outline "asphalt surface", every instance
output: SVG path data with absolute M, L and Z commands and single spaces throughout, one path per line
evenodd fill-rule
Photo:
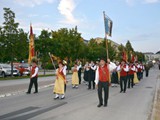
M 53 100 L 54 96 L 52 92 L 53 90 L 53 86 L 43 87 L 45 88 L 40 89 L 38 94 L 34 94 L 26 95 L 24 92 L 6 97 L 0 97 L 0 120 L 58 120 L 102 120 L 106 119 L 111 120 L 148 120 L 150 115 L 151 115 L 153 103 L 153 99 L 155 94 L 157 81 L 159 80 L 158 76 L 160 73 L 158 69 L 159 68 L 155 68 L 150 70 L 149 76 L 147 79 L 144 75 L 143 81 L 142 79 L 139 84 L 138 84 L 132 89 L 127 89 L 126 93 L 119 93 L 120 89 L 119 87 L 113 87 L 115 88 L 110 87 L 108 106 L 106 107 L 97 108 L 98 100 L 97 94 L 97 90 L 87 90 L 87 86 L 84 84 L 79 85 L 79 89 L 72 89 L 70 81 L 67 86 L 66 98 L 63 100 Z M 0 89 L 4 85 L 13 86 L 9 83 L 3 83 L 2 86 L 0 81 Z M 53 82 L 53 77 L 47 77 L 47 80 Z M 71 76 L 68 76 L 68 80 L 70 80 Z M 26 79 L 26 85 L 28 82 Z M 42 79 L 38 82 L 43 81 Z

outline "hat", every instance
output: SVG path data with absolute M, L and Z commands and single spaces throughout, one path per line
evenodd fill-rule
M 64 65 L 67 64 L 67 61 L 63 60 L 63 63 Z

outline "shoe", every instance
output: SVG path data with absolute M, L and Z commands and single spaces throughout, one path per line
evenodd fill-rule
M 120 93 L 124 92 L 122 91 L 121 89 Z
M 34 92 L 34 94 L 38 93 L 39 92 Z
M 123 91 L 123 93 L 126 93 L 126 91 Z
M 26 94 L 30 94 L 30 92 L 26 92 Z
M 107 104 L 104 104 L 104 107 L 107 107 Z
M 65 95 L 64 97 L 61 97 L 61 100 L 65 99 Z
M 54 100 L 59 99 L 59 95 L 58 97 L 55 97 Z
M 98 104 L 97 107 L 100 107 L 104 104 Z

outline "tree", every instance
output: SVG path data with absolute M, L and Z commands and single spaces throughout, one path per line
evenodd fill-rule
M 125 47 L 126 48 L 126 52 L 128 56 L 128 61 L 131 61 L 131 51 L 133 55 L 134 51 L 134 50 L 129 40 L 128 40 Z
M 6 56 L 12 58 L 10 59 L 11 63 L 11 75 L 13 75 L 13 60 L 15 57 L 16 52 L 14 51 L 17 49 L 15 49 L 17 42 L 18 31 L 18 27 L 19 23 L 16 23 L 15 20 L 15 14 L 14 12 L 9 9 L 11 8 L 6 8 L 2 9 L 4 10 L 4 16 L 5 22 L 2 24 L 4 25 L 3 28 L 5 38 L 4 39 L 4 44 L 6 47 L 6 52 L 11 54 L 8 55 L 10 56 Z
M 35 47 L 38 54 L 38 56 L 40 59 L 42 63 L 42 67 L 44 68 L 44 74 L 45 76 L 45 71 L 46 67 L 45 69 L 47 62 L 49 61 L 49 57 L 48 53 L 52 50 L 50 49 L 54 46 L 52 46 L 51 33 L 46 30 L 42 30 L 41 33 L 37 39 L 36 41 L 35 39 Z
M 23 29 L 18 29 L 18 33 L 17 42 L 15 44 L 16 48 L 15 51 L 16 55 L 15 53 L 16 56 L 16 58 L 19 62 L 20 61 L 28 60 L 28 56 L 29 52 L 28 54 L 29 49 L 28 42 L 28 37 L 27 39 L 28 34 L 23 31 Z
M 84 45 L 82 40 L 81 39 L 81 34 L 77 32 L 77 27 L 71 29 L 63 28 L 62 28 L 57 31 L 52 31 L 52 37 L 54 44 L 53 49 L 54 47 L 53 54 L 55 55 L 61 58 L 61 59 L 65 59 L 66 58 L 71 61 L 73 61 L 80 57 L 81 56 L 81 52 L 79 52 L 83 49 L 82 46 Z

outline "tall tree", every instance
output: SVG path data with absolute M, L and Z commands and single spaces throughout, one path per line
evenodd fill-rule
M 9 9 L 11 8 L 6 8 L 2 9 L 4 10 L 4 18 L 5 22 L 3 23 L 4 27 L 3 25 L 4 34 L 6 39 L 5 39 L 4 43 L 6 46 L 8 54 L 9 53 L 10 53 L 9 57 L 10 55 L 11 66 L 12 70 L 11 75 L 13 75 L 13 60 L 15 57 L 16 51 L 15 53 L 15 48 L 17 43 L 18 31 L 18 27 L 19 23 L 16 23 L 15 20 L 15 13 L 11 10 Z
M 37 52 L 35 53 L 38 53 L 38 57 L 39 57 L 42 63 L 42 66 L 44 70 L 44 74 L 45 76 L 45 71 L 47 62 L 49 61 L 49 57 L 48 53 L 50 52 L 52 46 L 53 47 L 52 45 L 51 34 L 50 32 L 46 30 L 42 30 L 41 33 L 37 39 L 36 41 L 35 39 L 36 50 Z
M 134 53 L 134 50 L 129 40 L 128 40 L 125 46 L 127 55 L 128 55 L 128 61 L 131 61 L 131 52 Z

